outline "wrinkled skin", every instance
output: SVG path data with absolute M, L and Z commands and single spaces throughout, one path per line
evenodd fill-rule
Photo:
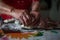
M 12 16 L 20 20 L 21 23 L 25 25 L 30 26 L 30 25 L 33 26 L 38 26 L 38 21 L 37 23 L 38 19 L 40 22 L 40 13 L 35 11 L 30 12 L 29 14 L 25 11 L 17 14 L 16 13 L 12 15 L 14 15 L 15 16 Z
M 48 23 L 50 21 L 51 23 L 49 24 L 58 25 L 58 22 L 54 22 L 47 18 L 47 19 L 43 19 L 38 11 L 30 11 L 29 13 L 28 11 L 25 10 L 16 10 L 16 9 L 11 11 L 12 8 L 9 7 L 9 8 L 8 7 L 3 9 L 2 8 L 0 8 L 0 11 L 1 11 L 1 9 L 2 9 L 2 11 L 3 13 L 13 16 L 14 18 L 18 19 L 23 24 L 27 26 L 38 26 L 42 28 L 48 28 L 48 27 L 51 27 L 51 25 L 48 25 Z M 7 9 L 9 9 L 7 10 Z M 6 10 L 5 10 L 6 9 Z M 56 24 L 55 24 L 56 23 Z

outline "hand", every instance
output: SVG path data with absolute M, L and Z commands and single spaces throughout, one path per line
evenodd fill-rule
M 21 23 L 27 26 L 28 25 L 31 23 L 31 17 L 29 13 L 25 10 L 16 10 L 12 11 L 13 18 L 14 16 L 15 18 L 20 20 Z
M 27 12 L 23 12 L 21 16 L 20 15 L 19 19 L 21 22 L 23 24 L 27 26 L 29 26 L 31 22 L 32 18 Z
M 40 18 L 39 27 L 37 28 L 45 28 L 46 25 L 44 19 Z
M 40 13 L 36 11 L 32 11 L 30 14 L 32 15 L 32 21 L 31 25 L 34 26 L 38 26 L 40 19 Z
M 28 26 L 38 26 L 40 20 L 40 16 L 39 12 L 34 11 L 30 12 L 30 14 L 25 11 L 19 16 L 19 20 L 20 20 L 22 24 L 24 24 Z

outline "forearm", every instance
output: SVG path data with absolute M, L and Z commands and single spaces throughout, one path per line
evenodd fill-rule
M 37 1 L 35 2 L 33 2 L 32 5 L 32 11 L 37 11 L 39 7 L 39 2 Z
M 5 14 L 13 16 L 12 15 L 11 10 L 12 8 L 1 2 L 0 3 L 0 14 Z
M 2 10 L 3 11 L 10 12 L 10 11 L 12 7 L 10 7 L 2 2 L 0 2 L 0 12 Z

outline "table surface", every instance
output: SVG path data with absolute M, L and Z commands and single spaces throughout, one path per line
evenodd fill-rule
M 6 36 L 10 39 L 8 40 L 20 40 L 18 39 L 25 40 L 60 40 L 60 30 L 51 30 L 45 31 L 47 30 L 43 30 L 38 32 L 43 32 L 43 35 L 37 36 L 35 36 L 33 35 L 37 33 L 31 34 L 33 33 L 27 33 L 29 32 L 25 33 L 9 33 L 4 35 L 8 35 Z

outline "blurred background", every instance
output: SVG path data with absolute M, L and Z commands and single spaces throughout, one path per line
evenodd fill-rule
M 45 18 L 50 17 L 52 20 L 56 21 L 60 21 L 60 0 L 40 0 L 40 9 L 39 9 L 42 17 Z M 51 31 L 45 31 L 44 30 L 45 34 L 42 38 L 41 36 L 41 40 L 60 40 L 60 30 L 57 30 L 59 33 L 55 35 L 56 34 L 49 32 Z M 0 1 L 1 1 L 2 0 L 0 0 Z
M 41 8 L 40 6 L 40 12 L 43 18 L 45 18 L 49 16 L 52 20 L 59 21 L 60 21 L 60 0 L 40 0 L 40 4 Z
M 51 19 L 56 21 L 60 21 L 60 0 L 40 0 L 40 12 L 43 18 L 45 18 L 49 16 Z M 0 1 L 1 1 L 2 0 L 0 0 Z

